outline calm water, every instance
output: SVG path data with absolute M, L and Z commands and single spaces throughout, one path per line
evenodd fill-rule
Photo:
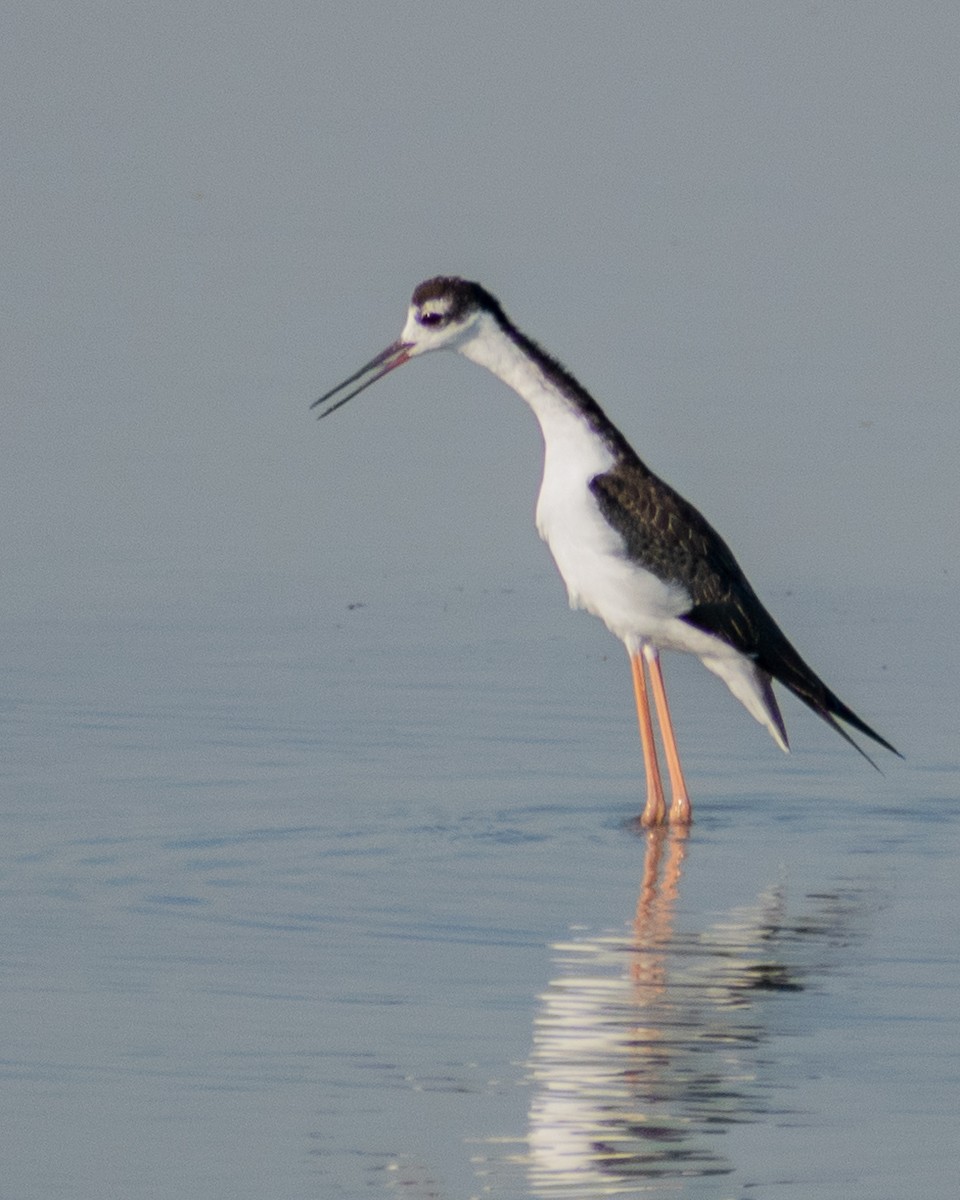
M 960 937 L 956 650 L 933 635 L 956 624 L 949 595 L 927 597 L 903 630 L 903 597 L 770 596 L 772 605 L 831 684 L 909 756 L 877 774 L 796 704 L 785 708 L 796 752 L 786 759 L 712 678 L 691 662 L 666 664 L 699 819 L 688 838 L 639 836 L 629 824 L 639 805 L 640 762 L 625 655 L 597 624 L 565 610 L 557 583 L 548 576 L 514 591 L 468 589 L 426 595 L 407 583 L 325 601 L 284 580 L 94 614 L 43 614 L 5 621 L 0 706 L 4 727 L 0 900 L 0 1194 L 13 1200 L 405 1197 L 465 1200 L 469 1197 L 953 1198 L 960 1173 Z

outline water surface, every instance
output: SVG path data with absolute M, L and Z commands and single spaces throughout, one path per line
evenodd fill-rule
M 13 1197 L 238 1198 L 613 1196 L 855 1198 L 954 1194 L 960 1045 L 957 888 L 956 653 L 927 636 L 949 622 L 949 598 L 927 597 L 905 641 L 899 597 L 780 596 L 778 613 L 837 690 L 909 755 L 876 774 L 799 705 L 785 706 L 795 751 L 786 759 L 712 678 L 691 662 L 666 664 L 699 820 L 687 838 L 637 834 L 640 767 L 625 656 L 599 626 L 566 612 L 552 578 L 514 589 L 469 587 L 436 594 L 406 583 L 375 595 L 318 597 L 279 579 L 115 611 L 28 614 L 5 622 L 2 877 L 0 1116 L 4 1193 Z

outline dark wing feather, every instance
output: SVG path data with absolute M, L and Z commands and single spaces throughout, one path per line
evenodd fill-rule
M 842 702 L 805 663 L 755 593 L 728 546 L 697 509 L 656 476 L 639 459 L 622 457 L 609 471 L 592 479 L 590 488 L 606 521 L 623 537 L 626 555 L 644 568 L 687 589 L 692 606 L 680 619 L 717 637 L 756 662 L 758 667 L 786 686 L 857 749 L 864 753 L 837 722 L 838 718 L 895 754 L 900 753 Z

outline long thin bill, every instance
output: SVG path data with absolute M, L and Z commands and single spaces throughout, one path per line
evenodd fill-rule
M 346 388 L 360 381 L 359 385 L 318 414 L 318 420 L 328 416 L 361 392 L 391 371 L 409 361 L 410 344 L 398 340 L 375 357 L 362 368 L 312 404 L 312 409 L 331 400 Z

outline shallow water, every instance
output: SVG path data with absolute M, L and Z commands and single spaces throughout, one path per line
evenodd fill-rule
M 954 1195 L 960 1062 L 956 652 L 931 635 L 952 622 L 949 597 L 926 599 L 905 639 L 899 597 L 780 596 L 777 612 L 837 690 L 909 755 L 877 774 L 796 704 L 785 708 L 795 750 L 788 759 L 696 663 L 666 663 L 698 819 L 688 838 L 637 834 L 640 764 L 625 656 L 599 626 L 565 610 L 552 578 L 511 590 L 467 588 L 437 595 L 394 583 L 377 596 L 314 598 L 293 582 L 275 580 L 112 611 L 8 619 L 0 705 L 7 747 L 3 772 L 0 1113 L 3 1194 L 22 1200 L 56 1197 L 348 1197 L 395 1193 L 415 1198 L 656 1196 L 844 1198 Z

